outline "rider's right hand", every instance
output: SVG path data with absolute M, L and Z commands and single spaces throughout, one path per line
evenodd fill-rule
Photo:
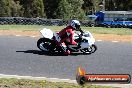
M 82 32 L 79 36 L 80 40 L 81 39 L 83 35 Z

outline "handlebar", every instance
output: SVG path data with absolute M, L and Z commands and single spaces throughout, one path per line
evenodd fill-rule
M 80 27 L 79 30 L 81 33 L 82 36 L 84 32 L 83 29 L 82 31 Z

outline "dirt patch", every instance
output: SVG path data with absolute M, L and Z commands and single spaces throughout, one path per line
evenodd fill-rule
M 132 42 L 132 35 L 121 35 L 107 34 L 93 34 L 93 36 L 94 36 L 96 40 L 100 40 L 111 41 L 115 41 L 128 42 Z M 41 35 L 39 31 L 38 32 L 36 31 L 21 31 L 7 30 L 0 30 L 0 35 L 15 35 L 28 36 L 33 36 L 40 37 Z
M 100 40 L 111 41 L 115 41 L 128 42 L 132 42 L 132 35 L 122 35 L 108 34 L 93 34 L 96 40 Z
M 0 35 L 15 35 L 28 36 L 34 36 L 39 37 L 40 36 L 40 32 L 32 31 L 18 31 L 14 30 L 16 31 L 12 30 L 0 30 Z

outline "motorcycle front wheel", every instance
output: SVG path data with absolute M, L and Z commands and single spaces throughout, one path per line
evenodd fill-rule
M 81 52 L 83 52 L 85 54 L 90 54 L 94 53 L 97 49 L 97 47 L 94 43 L 92 46 L 90 46 L 87 48 L 82 49 Z

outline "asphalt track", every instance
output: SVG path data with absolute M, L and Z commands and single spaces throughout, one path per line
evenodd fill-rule
M 70 79 L 75 80 L 77 69 L 80 66 L 84 68 L 88 74 L 128 74 L 132 75 L 132 42 L 120 42 L 102 41 L 97 41 L 96 44 L 98 46 L 98 50 L 93 54 L 89 55 L 78 54 L 76 53 L 69 56 L 53 55 L 41 52 L 37 47 L 36 44 L 38 38 L 19 36 L 6 36 L 0 35 L 0 74 L 13 75 L 27 76 L 42 77 L 55 78 L 66 79 Z

